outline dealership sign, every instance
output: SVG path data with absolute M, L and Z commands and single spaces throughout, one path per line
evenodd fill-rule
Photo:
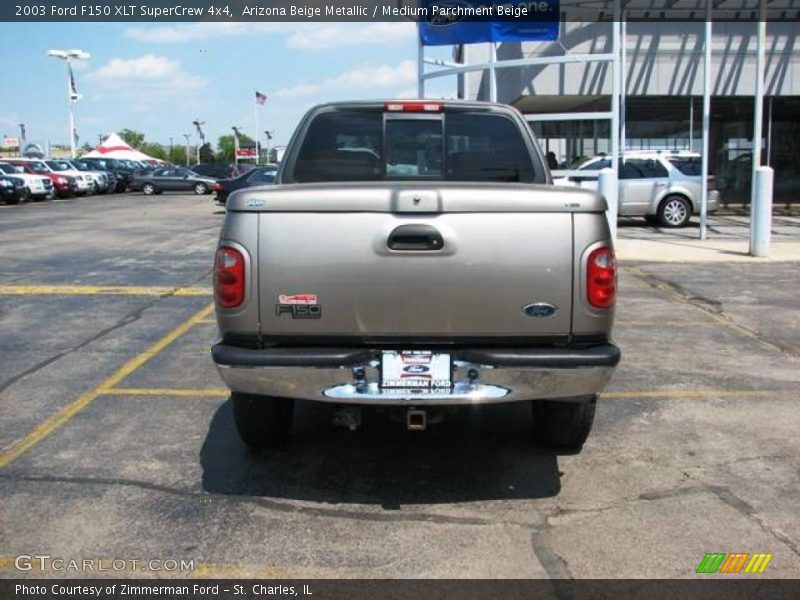
M 500 0 L 423 0 L 424 14 L 419 15 L 419 34 L 422 45 L 452 45 L 498 41 L 551 41 L 559 39 L 559 0 L 504 1 Z
M 237 148 L 235 154 L 236 158 L 256 158 L 256 151 L 255 147 L 244 147 L 242 148 Z
M 3 147 L 8 149 L 9 148 L 18 148 L 20 144 L 19 143 L 19 139 L 15 137 L 4 136 L 3 141 Z

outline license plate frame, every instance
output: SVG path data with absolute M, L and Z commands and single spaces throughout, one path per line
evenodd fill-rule
M 422 350 L 384 350 L 381 355 L 380 374 L 380 389 L 395 390 L 441 390 L 452 389 L 453 375 L 453 363 L 451 354 Z

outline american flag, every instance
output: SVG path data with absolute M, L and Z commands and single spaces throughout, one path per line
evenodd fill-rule
M 75 101 L 80 100 L 82 96 L 77 92 L 74 75 L 71 65 L 68 63 L 69 76 L 70 80 L 70 100 Z
M 266 95 L 259 92 L 260 91 L 255 91 L 255 98 L 256 104 L 261 105 L 263 106 L 266 102 L 267 101 L 267 97 Z

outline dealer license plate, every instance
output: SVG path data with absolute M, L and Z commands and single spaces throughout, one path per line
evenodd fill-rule
M 451 354 L 443 354 L 426 351 L 384 351 L 382 355 L 381 386 L 385 388 L 412 388 L 416 389 L 435 388 L 451 388 Z

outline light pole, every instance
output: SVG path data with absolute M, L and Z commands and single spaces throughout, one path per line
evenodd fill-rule
M 272 134 L 275 131 L 268 130 L 264 132 L 267 140 L 266 147 L 266 164 L 271 164 L 271 156 L 270 143 L 272 139 Z
M 234 163 L 238 165 L 238 153 L 240 141 L 240 134 L 238 126 L 231 126 L 234 133 Z
M 186 165 L 187 167 L 192 163 L 189 159 L 189 140 L 192 136 L 188 133 L 184 133 L 183 136 L 186 141 Z
M 69 136 L 71 152 L 71 157 L 75 159 L 76 153 L 75 126 L 74 107 L 74 103 L 80 99 L 81 95 L 77 93 L 74 77 L 71 64 L 72 59 L 80 60 L 89 58 L 90 54 L 79 49 L 65 50 L 53 50 L 48 51 L 48 56 L 58 58 L 66 61 L 67 69 L 67 82 L 69 109 Z
M 19 154 L 22 158 L 24 150 L 26 141 L 26 128 L 24 123 L 20 123 L 19 125 L 20 131 Z
M 200 150 L 201 146 L 205 144 L 204 139 L 205 141 L 204 133 L 202 129 L 202 125 L 204 125 L 206 121 L 200 121 L 199 118 L 192 122 L 196 129 L 199 139 L 199 143 L 197 147 L 197 164 L 200 164 Z
M 186 153 L 186 162 L 188 167 L 190 164 L 190 134 L 183 134 L 183 135 L 185 139 L 186 147 L 185 145 Z

